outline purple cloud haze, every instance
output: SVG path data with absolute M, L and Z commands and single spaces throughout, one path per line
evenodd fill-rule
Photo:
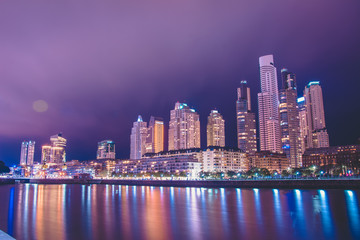
M 200 114 L 203 133 L 202 144 L 206 142 L 205 135 L 206 118 L 212 108 L 216 107 L 225 116 L 227 144 L 231 146 L 236 146 L 235 111 L 236 88 L 241 79 L 247 79 L 252 87 L 253 108 L 256 109 L 256 94 L 259 90 L 258 56 L 274 53 L 277 70 L 284 66 L 297 74 L 299 95 L 307 82 L 314 79 L 320 80 L 323 87 L 327 123 L 332 144 L 347 144 L 355 142 L 360 135 L 358 123 L 360 109 L 358 103 L 360 57 L 360 2 L 327 0 L 308 1 L 286 0 L 218 1 L 212 0 L 202 1 L 90 1 L 7 1 L 0 1 L 0 160 L 17 164 L 20 153 L 20 142 L 25 139 L 37 140 L 36 159 L 40 160 L 40 146 L 48 141 L 50 135 L 63 132 L 68 141 L 67 155 L 69 160 L 95 158 L 97 140 L 112 139 L 116 142 L 117 157 L 128 157 L 130 128 L 139 113 L 147 122 L 151 114 L 169 119 L 169 112 L 177 100 L 184 101 L 196 108 Z M 49 105 L 46 112 L 34 111 L 33 103 L 42 99 Z

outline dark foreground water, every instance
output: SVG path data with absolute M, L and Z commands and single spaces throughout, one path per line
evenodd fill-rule
M 8 233 L 17 239 L 168 239 L 360 239 L 359 191 L 343 190 L 288 190 L 266 189 L 215 189 L 193 188 L 153 187 L 106 185 L 51 185 L 19 184 L 0 186 L 0 229 Z

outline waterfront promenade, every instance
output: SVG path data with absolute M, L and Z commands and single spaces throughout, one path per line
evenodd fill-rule
M 312 189 L 360 189 L 360 179 L 356 178 L 348 179 L 349 178 L 326 179 L 268 179 L 246 180 L 151 180 L 129 179 L 91 179 L 87 180 L 71 179 L 31 179 L 27 178 L 11 179 L 0 179 L 0 184 L 30 183 L 37 184 L 101 184 L 124 185 L 147 186 L 181 187 L 195 187 L 218 188 L 265 188 Z

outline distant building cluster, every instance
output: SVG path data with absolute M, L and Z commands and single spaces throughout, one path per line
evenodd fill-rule
M 109 163 L 107 169 L 119 175 L 165 172 L 172 174 L 185 173 L 190 176 L 194 176 L 200 172 L 223 172 L 230 171 L 239 172 L 246 171 L 252 168 L 265 168 L 272 172 L 281 172 L 286 169 L 339 163 L 350 165 L 354 162 L 359 161 L 359 146 L 330 147 L 326 125 L 322 89 L 319 81 L 310 81 L 298 97 L 296 75 L 285 68 L 281 69 L 281 87 L 278 86 L 277 70 L 274 63 L 273 55 L 267 55 L 259 58 L 261 92 L 257 94 L 258 104 L 258 118 L 257 120 L 251 106 L 251 93 L 247 80 L 242 80 L 237 90 L 236 113 L 237 148 L 227 148 L 225 138 L 225 121 L 219 110 L 212 109 L 207 119 L 206 131 L 207 149 L 201 149 L 200 119 L 199 114 L 185 103 L 176 102 L 174 108 L 170 112 L 170 120 L 167 129 L 163 118 L 151 116 L 148 125 L 140 114 L 133 124 L 130 137 L 130 158 L 125 160 L 116 160 L 115 149 L 115 143 L 111 140 L 105 140 L 98 143 L 96 162 L 92 161 L 90 165 L 95 166 L 102 165 L 101 161 Z M 41 165 L 62 164 L 67 165 L 68 172 L 80 172 L 68 170 L 82 165 L 77 163 L 67 164 L 65 151 L 66 139 L 60 134 L 50 137 L 51 144 L 42 146 Z M 35 141 L 23 141 L 21 148 L 20 165 L 25 166 L 31 166 L 34 162 Z M 344 157 L 344 152 L 348 154 L 348 158 Z M 167 145 L 165 138 L 167 132 Z

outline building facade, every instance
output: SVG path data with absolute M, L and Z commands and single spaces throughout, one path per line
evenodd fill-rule
M 262 151 L 281 152 L 280 122 L 279 121 L 279 100 L 278 85 L 276 69 L 274 65 L 273 55 L 267 55 L 259 58 L 260 72 L 261 89 L 261 93 L 258 93 L 259 122 L 260 150 Z
M 265 168 L 272 172 L 276 171 L 276 172 L 280 173 L 284 170 L 286 170 L 290 167 L 288 159 L 286 155 L 287 154 L 280 153 L 276 153 L 268 151 L 262 151 L 255 153 L 255 155 L 251 157 L 251 167 L 261 168 Z
M 290 166 L 293 168 L 301 167 L 301 155 L 300 130 L 299 115 L 297 103 L 297 98 L 296 79 L 295 74 L 289 72 L 285 68 L 281 70 L 282 80 L 282 88 L 279 92 L 279 98 L 280 102 L 279 107 L 280 120 L 281 140 L 282 150 L 287 156 L 290 162 Z
M 146 153 L 156 153 L 164 151 L 164 122 L 162 118 L 151 116 L 150 119 L 149 123 L 148 132 L 146 143 Z
M 97 159 L 115 159 L 115 143 L 111 140 L 104 140 L 100 142 L 98 142 L 97 156 Z
M 65 163 L 66 161 L 66 151 L 65 151 L 67 140 L 63 137 L 61 133 L 59 133 L 59 134 L 51 136 L 50 139 L 51 144 L 49 145 L 43 145 L 42 148 L 42 152 L 41 163 L 44 164 L 50 163 L 57 164 Z
M 202 170 L 206 172 L 224 172 L 231 171 L 238 172 L 247 171 L 249 168 L 249 162 L 247 156 L 247 154 L 239 150 L 226 148 L 216 147 L 208 147 L 207 149 L 202 151 L 201 161 L 202 163 Z
M 351 170 L 352 173 L 356 174 L 360 174 L 360 145 L 349 145 L 345 146 L 338 146 L 322 148 L 315 148 L 307 149 L 303 155 L 303 167 L 319 166 L 334 165 L 338 164 L 343 166 L 344 174 L 346 174 L 347 170 Z
M 186 103 L 181 103 L 177 102 L 174 109 L 170 113 L 169 131 L 168 138 L 168 150 L 174 150 L 196 148 L 200 148 L 200 125 L 199 114 L 195 110 L 190 108 Z
M 299 97 L 297 100 L 298 110 L 299 118 L 300 140 L 299 138 L 300 144 L 300 151 L 302 155 L 305 152 L 307 144 L 307 136 L 308 132 L 307 125 L 308 127 L 307 120 L 306 110 L 305 103 L 305 98 L 303 97 Z
M 146 153 L 146 142 L 147 136 L 148 134 L 147 123 L 143 121 L 142 117 L 139 114 L 137 121 L 133 123 L 133 126 L 131 131 L 130 142 L 130 159 L 141 159 L 142 155 Z
M 220 113 L 216 110 L 212 110 L 209 116 L 208 115 L 207 130 L 207 146 L 215 146 L 224 147 L 225 145 L 225 121 Z
M 243 80 L 240 84 L 240 88 L 237 89 L 236 113 L 237 119 L 237 136 L 238 148 L 243 151 L 249 154 L 253 154 L 257 151 L 256 130 L 256 125 L 255 114 L 251 110 L 251 102 L 250 89 L 247 85 L 247 81 Z
M 307 122 L 306 120 L 307 125 L 306 127 L 307 131 L 306 142 L 306 148 L 316 148 L 329 147 L 329 138 L 326 127 L 325 120 L 325 116 L 323 100 L 322 89 L 319 81 L 313 81 L 308 84 L 305 88 L 304 93 L 306 114 Z
M 157 173 L 170 174 L 175 176 L 194 177 L 198 177 L 199 173 L 201 170 L 201 163 L 190 155 L 181 155 L 177 156 L 166 156 L 150 158 L 145 158 L 141 160 L 129 160 L 119 161 L 115 166 L 115 172 L 120 175 L 125 176 L 132 174 L 139 176 L 137 177 L 148 176 Z
M 35 144 L 35 141 L 23 141 L 21 145 L 21 149 L 20 164 L 22 166 L 32 166 L 34 163 Z

